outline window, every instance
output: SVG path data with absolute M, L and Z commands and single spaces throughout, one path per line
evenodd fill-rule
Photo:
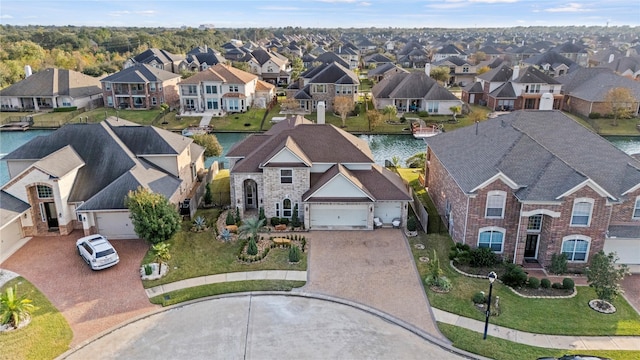
M 484 228 L 480 230 L 478 242 L 478 248 L 488 248 L 495 252 L 499 253 L 503 252 L 504 229 L 496 228 Z
M 430 113 L 438 113 L 439 111 L 439 102 L 427 102 L 426 105 L 427 111 Z
M 638 198 L 637 196 L 635 203 L 632 218 L 635 219 L 640 219 L 640 195 Z
M 151 82 L 150 81 L 149 86 L 150 91 L 156 91 L 156 84 L 155 82 Z
M 151 100 L 151 104 L 155 106 L 156 104 L 157 106 L 157 101 L 156 97 L 152 97 Z
M 291 184 L 293 179 L 293 174 L 291 169 L 281 169 L 280 172 L 280 180 L 281 184 Z
M 195 85 L 188 85 L 182 87 L 184 96 L 185 95 L 196 95 L 197 93 L 197 86 Z
M 215 85 L 206 85 L 205 88 L 207 94 L 217 94 L 217 86 Z
M 469 71 L 469 66 L 464 66 L 463 69 L 463 73 L 468 73 Z
M 293 209 L 291 200 L 289 199 L 284 199 L 282 204 L 283 206 L 283 217 L 290 218 L 292 217 L 292 209 Z
M 210 110 L 217 110 L 218 108 L 218 101 L 215 99 L 207 99 L 207 109 Z
M 562 253 L 567 256 L 568 261 L 575 262 L 586 262 L 590 243 L 590 238 L 583 236 L 575 235 L 575 236 L 564 237 L 562 244 Z
M 503 191 L 490 191 L 487 196 L 486 208 L 485 217 L 490 218 L 504 218 L 504 210 L 506 199 L 506 193 Z
M 227 99 L 227 110 L 230 111 L 238 111 L 239 109 L 239 103 L 238 99 Z
M 37 185 L 37 190 L 38 198 L 40 199 L 53 198 L 53 192 L 51 187 L 44 185 Z
M 110 91 L 111 89 L 111 84 L 112 83 L 108 82 L 103 83 L 105 84 L 105 90 Z
M 108 96 L 107 99 L 107 106 L 109 107 L 113 107 L 113 98 L 112 96 Z
M 541 230 L 542 222 L 542 215 L 534 215 L 529 217 L 528 221 L 527 230 L 533 232 L 538 232 Z
M 571 226 L 589 226 L 593 203 L 593 199 L 576 199 L 574 202 L 572 215 L 571 220 Z
M 553 94 L 555 89 L 553 85 L 551 86 L 550 87 L 549 92 Z
M 313 84 L 311 88 L 312 93 L 325 93 L 326 91 L 326 84 Z
M 275 203 L 275 217 L 279 217 L 281 216 L 280 207 L 280 203 Z
M 235 92 L 235 93 L 239 92 L 239 88 L 238 85 L 229 85 L 229 92 Z
M 157 86 L 158 91 L 161 91 L 162 89 L 162 84 L 163 83 L 159 82 L 158 81 Z

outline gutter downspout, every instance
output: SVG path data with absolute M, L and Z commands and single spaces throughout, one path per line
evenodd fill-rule
M 462 238 L 463 244 L 466 244 L 467 228 L 468 223 L 469 205 L 469 195 L 467 195 L 467 203 L 465 215 L 464 233 Z
M 516 262 L 517 252 L 517 248 L 519 241 L 519 237 L 521 228 L 522 212 L 523 205 L 524 204 L 520 203 L 521 204 L 520 208 L 518 225 L 517 230 L 516 240 L 515 244 L 514 255 L 512 263 L 514 263 Z

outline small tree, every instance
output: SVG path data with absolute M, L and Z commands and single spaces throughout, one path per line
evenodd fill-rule
M 259 210 L 259 220 L 265 221 L 266 224 L 266 217 L 264 209 L 264 207 L 260 207 Z
M 249 237 L 257 240 L 257 235 L 259 230 L 265 225 L 265 221 L 258 218 L 249 218 L 244 220 L 242 224 L 238 229 L 239 235 L 242 237 Z
M 205 151 L 204 156 L 207 157 L 216 157 L 222 154 L 223 149 L 219 142 L 217 138 L 214 134 L 196 134 L 192 136 L 195 144 L 205 147 Z
M 620 283 L 629 272 L 628 267 L 624 264 L 617 267 L 615 263 L 619 260 L 616 254 L 612 252 L 607 255 L 602 251 L 594 255 L 591 261 L 591 265 L 586 270 L 587 280 L 590 287 L 593 287 L 599 299 L 610 302 L 616 298 L 618 294 L 624 292 L 621 288 Z
M 292 214 L 291 224 L 293 228 L 296 228 L 300 226 L 300 222 L 298 208 L 298 204 L 295 204 L 293 209 Z
M 632 117 L 634 107 L 637 108 L 637 100 L 629 88 L 617 87 L 609 90 L 605 96 L 604 102 L 607 107 L 609 112 L 613 115 L 613 119 L 612 126 L 618 126 L 618 119 L 626 119 Z
M 300 249 L 298 246 L 294 245 L 292 245 L 289 250 L 289 255 L 288 253 L 289 261 L 289 262 L 294 263 L 296 263 L 300 261 L 301 253 Z
M 383 110 L 383 112 L 384 114 L 389 116 L 389 121 L 391 121 L 391 117 L 395 117 L 397 114 L 397 110 L 395 106 L 393 105 L 387 105 Z
M 0 324 L 5 325 L 7 324 L 15 328 L 17 328 L 21 321 L 28 317 L 32 311 L 36 310 L 36 307 L 32 304 L 32 300 L 27 298 L 24 296 L 21 297 L 17 295 L 17 284 L 12 287 L 8 287 L 5 293 L 0 295 Z
M 412 168 L 424 169 L 424 168 L 426 161 L 426 152 L 422 152 L 414 154 L 405 161 L 407 167 Z
M 234 218 L 236 226 L 237 225 L 241 223 L 241 221 L 240 212 L 238 207 L 235 208 L 235 213 Z
M 176 207 L 172 204 L 162 195 L 157 193 L 153 193 L 149 190 L 140 186 L 136 191 L 130 191 L 125 200 L 125 204 L 128 208 L 130 212 L 130 216 L 136 233 L 139 237 L 147 240 L 154 244 L 170 239 L 180 228 L 181 219 Z
M 439 66 L 441 67 L 436 67 L 431 69 L 430 73 L 430 77 L 444 85 L 449 79 L 449 74 L 450 70 L 449 67 L 443 66 Z
M 226 226 L 227 225 L 236 225 L 235 218 L 232 211 L 230 209 L 227 213 L 225 221 Z
M 461 111 L 461 106 L 457 105 L 456 106 L 452 106 L 448 109 L 452 112 L 454 122 L 455 121 L 457 121 L 456 117 Z
M 205 205 L 209 205 L 213 203 L 213 196 L 211 190 L 211 184 L 209 183 L 207 183 L 205 189 L 205 193 L 203 199 Z
M 247 252 L 248 254 L 253 256 L 257 255 L 258 251 L 257 245 L 255 239 L 253 238 L 251 238 L 248 244 Z
M 394 168 L 398 168 L 400 164 L 400 158 L 398 156 L 394 155 L 391 160 L 391 162 Z
M 344 96 L 338 96 L 334 98 L 333 107 L 334 111 L 340 115 L 342 122 L 342 128 L 346 127 L 346 119 L 349 113 L 354 110 L 355 104 L 352 97 Z
M 154 261 L 158 263 L 158 274 L 160 274 L 162 265 L 167 263 L 171 259 L 171 255 L 169 251 L 170 244 L 163 242 L 152 245 L 152 249 Z
M 381 124 L 382 120 L 382 116 L 379 111 L 375 110 L 367 110 L 366 114 L 368 121 L 369 126 L 369 130 L 375 130 L 376 127 Z

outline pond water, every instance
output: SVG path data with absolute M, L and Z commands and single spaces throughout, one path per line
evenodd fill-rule
M 404 166 L 407 159 L 415 154 L 426 150 L 426 143 L 422 140 L 416 139 L 409 135 L 395 134 L 397 135 L 359 135 L 360 138 L 368 142 L 376 163 L 385 166 L 385 160 L 390 160 L 395 156 L 399 157 L 401 166 Z M 0 157 L 16 149 L 36 136 L 51 134 L 52 130 L 30 130 L 22 132 L 0 132 Z M 216 133 L 217 138 L 223 148 L 223 154 L 219 157 L 211 157 L 206 159 L 205 164 L 208 168 L 215 161 L 221 163 L 224 168 L 228 168 L 228 161 L 224 157 L 233 144 L 244 139 L 251 134 L 245 133 Z M 640 153 L 640 137 L 604 137 L 614 145 L 629 154 L 636 154 Z M 9 180 L 7 167 L 5 161 L 0 160 L 0 185 L 5 183 Z

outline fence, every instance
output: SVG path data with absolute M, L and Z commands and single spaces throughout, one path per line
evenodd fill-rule
M 191 219 L 194 216 L 200 203 L 201 203 L 203 198 L 206 191 L 206 185 L 210 183 L 217 174 L 219 172 L 218 163 L 214 162 L 199 183 L 199 184 L 192 196 L 179 204 L 180 211 L 181 215 L 185 216 L 188 208 L 188 215 Z
M 427 211 L 422 203 L 420 199 L 415 193 L 412 188 L 407 181 L 403 178 L 402 180 L 405 186 L 410 193 L 413 200 L 410 204 L 420 223 L 422 228 L 425 233 L 427 232 L 429 215 Z

